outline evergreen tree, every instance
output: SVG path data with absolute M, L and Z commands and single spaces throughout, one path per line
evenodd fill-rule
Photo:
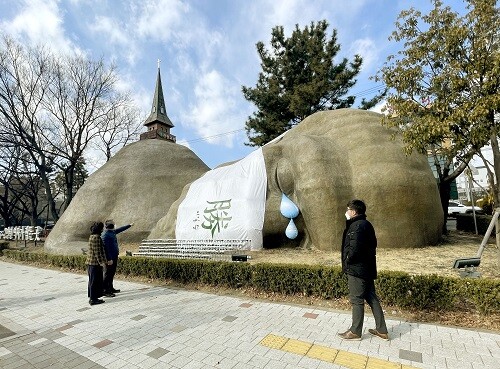
M 285 38 L 283 26 L 278 26 L 272 29 L 271 50 L 267 50 L 262 42 L 258 42 L 256 46 L 260 57 L 262 70 L 259 74 L 257 85 L 253 88 L 243 86 L 242 90 L 245 98 L 255 104 L 258 110 L 249 117 L 245 126 L 249 140 L 248 146 L 261 146 L 288 130 L 308 116 L 318 111 L 352 107 L 356 97 L 348 94 L 349 90 L 356 82 L 355 77 L 359 74 L 363 59 L 357 54 L 351 63 L 345 57 L 338 65 L 333 62 L 340 49 L 337 39 L 337 33 L 334 29 L 329 39 L 327 35 L 328 22 L 324 20 L 317 23 L 313 22 L 302 30 L 297 25 L 290 38 Z

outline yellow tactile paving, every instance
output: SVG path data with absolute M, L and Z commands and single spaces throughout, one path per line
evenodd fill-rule
M 363 355 L 350 352 L 346 351 L 339 351 L 334 362 L 335 364 L 343 366 L 352 369 L 365 369 L 367 363 L 368 357 Z
M 260 344 L 267 347 L 275 349 L 281 349 L 288 340 L 288 338 L 283 337 L 271 334 L 269 334 L 261 340 Z
M 306 356 L 324 361 L 328 362 L 333 363 L 338 353 L 338 350 L 331 348 L 319 345 L 313 345 L 309 350 L 306 355 Z
M 286 351 L 304 356 L 308 352 L 312 345 L 313 344 L 293 339 L 289 339 L 282 348 L 282 350 Z
M 346 351 L 339 350 L 319 345 L 315 345 L 307 342 L 288 338 L 272 334 L 269 334 L 261 340 L 260 344 L 267 347 L 281 350 L 339 365 L 351 369 L 417 369 L 414 367 L 392 362 Z

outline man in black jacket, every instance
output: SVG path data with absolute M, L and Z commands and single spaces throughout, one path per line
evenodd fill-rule
M 377 241 L 374 229 L 372 225 L 366 218 L 366 206 L 362 200 L 351 200 L 347 206 L 347 211 L 345 215 L 347 219 L 342 242 L 342 269 L 348 278 L 349 297 L 352 307 L 352 324 L 350 329 L 343 333 L 339 333 L 340 337 L 347 340 L 361 340 L 364 316 L 364 304 L 365 300 L 369 305 L 373 313 L 376 325 L 376 329 L 369 329 L 369 333 L 385 340 L 389 339 L 383 311 L 375 291 L 374 281 L 377 277 L 376 260 L 376 253 Z

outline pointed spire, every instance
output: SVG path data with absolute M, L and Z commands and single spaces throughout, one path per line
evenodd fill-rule
M 166 110 L 163 93 L 161 81 L 160 68 L 160 62 L 158 59 L 158 71 L 155 92 L 151 112 L 149 116 L 145 121 L 144 125 L 148 125 L 157 122 L 162 123 L 166 125 L 171 128 L 174 126 L 167 115 Z

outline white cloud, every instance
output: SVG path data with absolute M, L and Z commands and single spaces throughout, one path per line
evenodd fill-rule
M 387 106 L 387 102 L 386 100 L 382 100 L 372 108 L 368 110 L 379 113 L 382 113 L 382 109 L 383 109 Z M 389 114 L 386 112 L 384 112 L 385 115 Z
M 105 16 L 97 16 L 94 23 L 90 25 L 90 29 L 92 32 L 99 33 L 102 35 L 104 34 L 108 42 L 124 45 L 127 44 L 130 40 L 128 36 L 124 31 L 124 28 L 119 24 L 119 20 L 115 19 Z
M 272 28 L 283 24 L 287 38 L 298 23 L 300 28 L 323 19 L 329 22 L 328 35 L 336 28 L 341 48 L 340 56 L 352 60 L 354 54 L 359 53 L 364 59 L 363 70 L 358 77 L 362 93 L 373 85 L 362 85 L 365 76 L 370 74 L 384 51 L 380 26 L 384 26 L 384 19 L 374 18 L 373 4 L 365 0 L 314 0 L 258 0 L 246 1 L 216 0 L 211 2 L 186 0 L 28 0 L 0 1 L 0 27 L 12 34 L 21 36 L 32 41 L 50 44 L 61 50 L 74 50 L 76 44 L 91 55 L 114 61 L 119 67 L 120 81 L 117 87 L 122 91 L 130 91 L 134 99 L 146 115 L 150 112 L 156 74 L 156 59 L 161 58 L 162 81 L 168 114 L 176 127 L 173 133 L 179 136 L 178 143 L 219 135 L 208 140 L 211 154 L 217 143 L 224 147 L 229 156 L 231 144 L 235 152 L 247 148 L 242 145 L 246 138 L 243 130 L 233 134 L 226 133 L 243 128 L 244 122 L 256 107 L 242 97 L 241 85 L 254 86 L 261 68 L 255 45 L 258 41 L 269 42 Z M 198 149 L 205 144 L 204 140 L 193 145 Z M 384 15 L 397 5 L 390 3 Z
M 281 0 L 279 1 L 273 1 L 269 12 L 266 12 L 265 16 L 268 21 L 272 22 L 276 25 L 280 25 L 284 26 L 286 32 L 291 32 L 296 24 L 297 15 L 304 11 L 307 12 L 307 10 L 312 8 L 315 6 L 306 6 L 305 2 L 300 0 L 293 0 L 289 1 L 285 0 Z M 308 19 L 305 16 L 304 19 Z
M 146 117 L 144 119 L 149 115 L 151 108 L 153 99 L 154 87 L 154 77 L 156 76 L 151 76 L 151 85 L 149 89 L 144 88 L 142 85 L 138 86 L 137 81 L 134 76 L 128 73 L 120 73 L 117 81 L 115 85 L 116 89 L 120 92 L 125 94 L 129 94 L 136 105 Z
M 255 0 L 245 3 L 245 9 L 241 13 L 246 15 L 240 17 L 239 24 L 244 24 L 249 29 L 244 32 L 238 31 L 236 37 L 246 36 L 245 45 L 254 45 L 258 41 L 264 42 L 268 48 L 272 29 L 279 25 L 284 27 L 285 37 L 290 37 L 298 23 L 300 29 L 325 19 L 329 22 L 326 36 L 331 37 L 333 30 L 337 31 L 338 42 L 341 47 L 340 53 L 337 58 L 347 57 L 350 61 L 354 58 L 350 49 L 353 42 L 352 35 L 360 32 L 349 31 L 354 27 L 358 27 L 360 22 L 360 13 L 369 0 L 353 0 L 346 2 L 342 0 L 317 0 L 312 2 L 307 0 L 278 0 L 271 2 L 267 0 Z M 364 69 L 376 57 L 375 50 L 367 43 L 358 42 L 353 48 L 365 58 Z M 252 57 L 257 57 L 254 46 Z M 248 80 L 248 74 L 241 79 Z M 252 59 L 252 65 L 257 63 Z M 257 79 L 254 75 L 252 80 Z
M 213 59 L 219 55 L 221 46 L 225 44 L 223 37 L 217 30 L 208 29 L 206 16 L 182 1 L 178 0 L 143 0 L 143 1 L 129 1 L 129 11 L 110 14 L 96 16 L 93 24 L 89 26 L 94 35 L 98 37 L 98 42 L 108 46 L 105 52 L 110 53 L 109 48 L 126 59 L 129 65 L 134 66 L 136 62 L 151 53 L 156 57 L 160 57 L 159 54 L 182 55 L 189 55 L 188 64 L 196 64 L 198 69 L 203 63 L 208 66 Z M 185 68 L 186 62 L 174 67 L 168 60 L 168 67 L 179 69 Z
M 246 23 L 242 18 L 242 22 L 253 28 L 249 32 L 254 39 L 254 45 L 258 40 L 268 44 L 271 37 L 271 29 L 279 25 L 284 27 L 285 35 L 289 36 L 295 27 L 295 24 L 300 23 L 299 20 L 305 20 L 309 24 L 309 18 L 304 14 L 315 10 L 314 3 L 308 4 L 303 0 L 278 0 L 270 2 L 266 0 L 250 1 L 246 4 L 248 8 L 243 12 L 249 20 Z M 265 13 L 262 9 L 266 9 Z
M 141 53 L 140 48 L 134 37 L 134 27 L 130 25 L 127 21 L 116 15 L 114 17 L 108 16 L 96 15 L 92 21 L 88 21 L 88 29 L 98 41 L 95 43 L 102 43 L 108 57 L 108 58 L 117 60 L 120 59 L 125 59 L 129 65 L 135 65 L 137 59 Z
M 237 133 L 228 133 L 240 129 L 244 118 L 237 108 L 237 99 L 240 93 L 238 88 L 232 83 L 226 79 L 215 69 L 201 75 L 195 87 L 195 93 L 196 103 L 185 116 L 184 120 L 188 126 L 193 127 L 201 137 L 207 137 L 206 141 L 213 144 L 221 144 L 227 147 L 232 147 L 234 138 Z
M 301 29 L 313 21 L 317 22 L 324 19 L 328 19 L 331 28 L 339 29 L 339 24 L 349 23 L 354 20 L 358 23 L 357 17 L 359 12 L 366 4 L 369 0 L 352 0 L 347 2 L 343 0 L 317 0 L 312 2 L 308 0 L 276 0 L 271 2 L 267 0 L 255 0 L 248 3 L 248 11 L 244 13 L 251 19 L 249 23 L 258 27 L 264 33 L 265 39 L 260 36 L 259 40 L 269 40 L 271 29 L 278 25 L 284 26 L 286 35 L 289 36 L 297 23 Z
M 178 139 L 177 138 L 176 143 L 184 146 L 190 149 L 191 150 L 193 150 L 188 141 L 184 138 L 180 139 Z
M 68 53 L 77 49 L 70 40 L 66 38 L 63 26 L 63 17 L 58 6 L 59 1 L 53 0 L 25 0 L 22 5 L 21 11 L 11 20 L 5 21 L 0 24 L 1 29 L 17 38 L 25 39 L 33 44 L 47 44 L 54 50 L 59 52 Z
M 368 38 L 364 38 L 362 39 L 358 39 L 354 41 L 350 48 L 350 54 L 354 55 L 355 54 L 359 54 L 363 58 L 363 62 L 362 69 L 365 70 L 370 70 L 374 67 L 378 60 L 378 50 L 377 46 L 372 39 Z
M 136 27 L 138 34 L 142 37 L 146 37 L 153 40 L 160 41 L 167 41 L 175 30 L 179 28 L 182 28 L 185 23 L 186 15 L 189 11 L 189 6 L 183 2 L 178 0 L 162 0 L 160 1 L 142 1 L 139 17 Z
M 96 43 L 102 44 L 108 54 L 114 51 L 119 57 L 127 59 L 128 64 L 132 66 L 147 53 L 152 52 L 148 48 L 156 43 L 163 43 L 169 46 L 175 45 L 177 47 L 183 43 L 190 45 L 195 36 L 185 30 L 191 29 L 193 25 L 184 20 L 193 17 L 189 15 L 190 7 L 180 0 L 143 0 L 141 1 L 128 1 L 126 7 L 118 6 L 116 12 L 111 13 L 98 6 L 91 8 L 96 17 L 87 25 L 96 38 Z

